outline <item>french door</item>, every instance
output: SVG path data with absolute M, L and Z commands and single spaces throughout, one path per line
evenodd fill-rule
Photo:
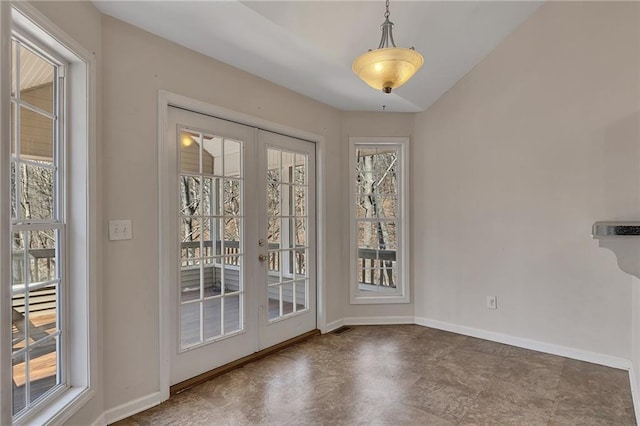
M 170 358 L 170 381 L 172 385 L 316 328 L 315 236 L 315 147 L 312 143 L 177 108 L 170 107 L 167 139 L 170 143 L 169 175 L 175 178 L 168 208 L 175 217 L 175 243 L 165 259 L 172 263 L 173 302 L 169 313 L 172 350 Z

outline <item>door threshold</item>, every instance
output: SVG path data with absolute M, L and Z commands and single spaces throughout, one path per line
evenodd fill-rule
M 259 351 L 234 361 L 201 374 L 171 386 L 170 387 L 170 396 L 176 395 L 198 385 L 236 369 L 286 348 L 306 340 L 321 333 L 318 329 L 315 329 L 285 341 Z

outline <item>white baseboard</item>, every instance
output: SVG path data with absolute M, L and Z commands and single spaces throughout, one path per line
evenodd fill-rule
M 93 426 L 105 426 L 107 425 L 104 412 L 90 425 Z
M 126 403 L 108 410 L 104 412 L 103 416 L 105 423 L 103 424 L 111 424 L 145 410 L 160 404 L 162 401 L 160 392 L 155 392 L 151 394 Z
M 343 326 L 344 325 L 344 321 L 343 319 L 339 319 L 339 320 L 334 321 L 325 325 L 325 329 L 322 333 L 328 333 L 334 330 Z
M 513 336 L 501 333 L 494 332 L 421 317 L 415 317 L 416 324 L 478 338 L 523 348 L 565 357 L 619 369 L 627 370 L 631 370 L 631 361 L 627 359 L 559 345 L 523 338 Z
M 342 320 L 344 325 L 380 325 L 403 324 L 415 324 L 415 318 L 412 316 L 386 316 L 382 317 L 355 317 L 345 318 Z

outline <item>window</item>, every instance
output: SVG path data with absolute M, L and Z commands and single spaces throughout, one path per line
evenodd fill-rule
M 407 188 L 408 164 L 407 160 L 408 138 L 350 138 L 351 214 L 351 303 L 409 303 L 408 265 L 408 236 L 405 229 L 408 224 Z
M 10 397 L 3 394 L 0 424 L 63 422 L 91 396 L 90 381 L 95 372 L 90 367 L 96 348 L 91 339 L 95 329 L 95 182 L 95 175 L 91 171 L 95 157 L 92 144 L 94 128 L 89 106 L 93 99 L 91 72 L 93 61 L 89 55 L 27 3 L 0 6 L 1 23 L 10 22 L 11 43 L 2 46 L 2 58 L 10 58 L 10 64 L 1 61 L 2 73 L 11 77 L 2 81 L 2 93 L 10 96 L 9 109 L 2 109 L 1 125 L 3 148 L 0 152 L 0 175 L 10 190 L 2 193 L 0 233 L 2 242 L 2 319 L 11 317 L 11 331 L 1 333 L 2 360 L 11 360 L 1 365 L 3 376 L 12 378 Z M 0 26 L 4 38 L 7 26 Z
M 19 416 L 66 384 L 63 365 L 65 332 L 60 303 L 66 298 L 66 284 L 64 267 L 66 260 L 64 199 L 65 176 L 62 159 L 65 123 L 62 117 L 64 94 L 63 65 L 59 61 L 47 56 L 34 45 L 15 35 L 12 41 L 11 146 L 11 204 L 12 322 L 12 344 L 13 416 Z

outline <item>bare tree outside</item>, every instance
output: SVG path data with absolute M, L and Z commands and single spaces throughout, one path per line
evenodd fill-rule
M 358 242 L 358 255 L 361 265 L 361 282 L 388 287 L 396 287 L 397 277 L 395 253 L 397 249 L 396 220 L 398 209 L 398 189 L 397 168 L 398 153 L 395 149 L 357 148 L 356 153 L 356 163 L 355 167 L 356 177 L 356 215 L 358 222 L 357 234 Z

